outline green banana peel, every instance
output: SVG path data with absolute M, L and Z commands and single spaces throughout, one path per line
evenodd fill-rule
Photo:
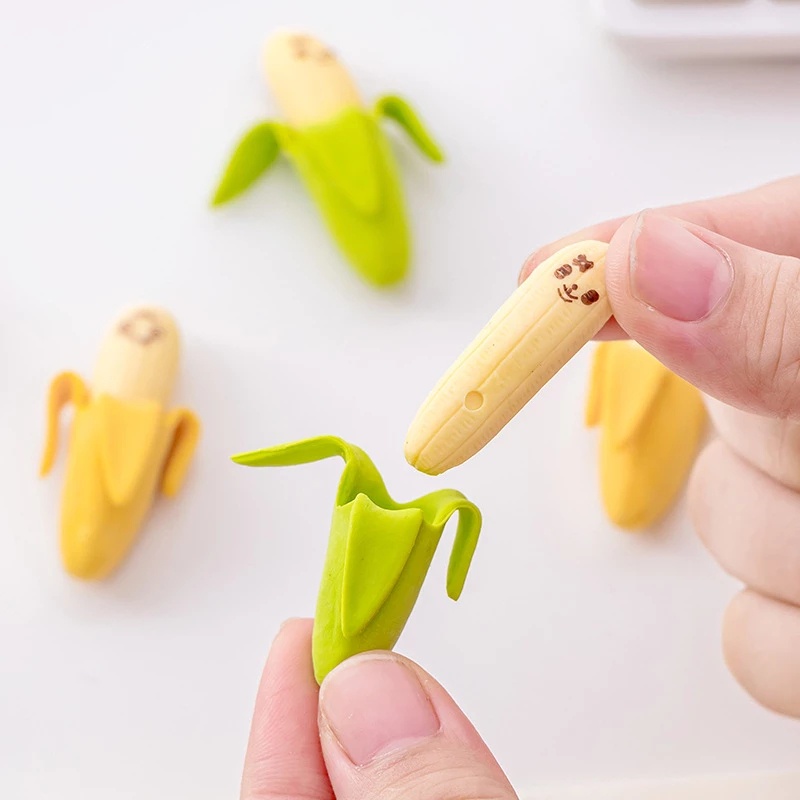
M 457 490 L 440 490 L 404 504 L 392 500 L 375 465 L 361 449 L 334 436 L 323 436 L 232 457 L 234 462 L 247 466 L 291 466 L 339 456 L 345 463 L 336 496 L 328 548 L 319 590 L 314 625 L 312 651 L 315 677 L 319 684 L 340 662 L 358 653 L 374 650 L 391 650 L 397 642 L 414 607 L 447 522 L 457 512 L 460 516 L 447 574 L 447 594 L 454 601 L 460 598 L 479 538 L 483 518 L 478 508 Z
M 390 143 L 380 125 L 381 117 L 389 118 L 398 123 L 423 154 L 436 163 L 444 161 L 443 153 L 408 102 L 391 94 L 380 99 L 371 111 L 358 107 L 348 107 L 327 121 L 300 127 L 269 121 L 258 123 L 243 136 L 234 150 L 216 190 L 211 205 L 220 206 L 241 195 L 264 174 L 282 152 L 294 166 L 338 246 L 360 275 L 371 284 L 384 287 L 399 283 L 408 273 L 411 249 L 411 239 L 399 172 Z

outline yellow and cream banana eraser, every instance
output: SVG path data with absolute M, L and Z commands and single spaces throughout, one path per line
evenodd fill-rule
M 479 452 L 570 359 L 599 332 L 612 315 L 605 287 L 605 260 L 608 244 L 597 241 L 584 241 L 564 248 L 538 266 L 496 313 L 435 387 L 418 412 L 406 436 L 405 458 L 418 471 L 433 475 L 440 474 L 464 462 Z
M 605 513 L 616 526 L 628 530 L 642 530 L 654 525 L 668 512 L 685 485 L 701 445 L 707 422 L 707 411 L 700 391 L 667 368 L 650 353 L 633 341 L 600 342 L 594 354 L 586 411 L 586 425 L 601 429 L 599 448 L 600 489 Z
M 62 372 L 51 383 L 48 404 L 46 441 L 40 469 L 41 476 L 47 475 L 54 465 L 59 443 L 59 415 L 64 406 L 70 403 L 75 407 L 69 434 L 65 483 L 63 491 L 60 527 L 61 553 L 65 570 L 75 578 L 94 580 L 105 578 L 119 566 L 131 549 L 158 493 L 171 497 L 178 493 L 195 451 L 200 433 L 200 422 L 190 409 L 168 407 L 178 370 L 180 345 L 177 325 L 170 314 L 156 307 L 135 307 L 124 312 L 115 322 L 102 343 L 90 385 L 73 372 Z

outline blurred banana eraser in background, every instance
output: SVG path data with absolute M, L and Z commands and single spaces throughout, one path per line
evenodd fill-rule
M 604 509 L 611 522 L 625 530 L 641 530 L 653 526 L 666 515 L 684 487 L 701 445 L 707 421 L 706 409 L 700 391 L 670 370 L 638 344 L 630 341 L 600 342 L 594 353 L 586 410 L 586 425 L 600 428 L 599 455 L 600 487 Z
M 153 307 L 138 307 L 126 311 L 116 320 L 101 346 L 91 386 L 87 386 L 75 372 L 60 373 L 51 383 L 48 402 L 47 435 L 40 473 L 47 476 L 54 464 L 59 444 L 59 415 L 65 405 L 72 402 L 74 411 L 70 432 L 61 517 L 61 553 L 66 572 L 79 579 L 94 580 L 105 578 L 119 566 L 129 552 L 158 491 L 169 497 L 177 495 L 193 456 L 200 434 L 200 422 L 188 408 L 167 409 L 179 366 L 180 345 L 177 325 L 169 312 Z
M 435 387 L 418 412 L 407 434 L 405 445 L 405 458 L 417 470 L 432 475 L 440 474 L 464 462 L 479 452 L 576 353 L 595 336 L 612 316 L 605 285 L 605 261 L 608 245 L 598 241 L 584 241 L 564 248 L 538 266 L 496 313 Z
M 364 280 L 376 287 L 388 287 L 404 280 L 410 268 L 412 242 L 399 166 L 390 141 L 380 124 L 384 119 L 394 122 L 429 160 L 440 164 L 445 156 L 408 100 L 396 95 L 384 95 L 368 107 L 348 70 L 327 45 L 309 34 L 279 31 L 269 37 L 264 56 L 264 72 L 284 120 L 262 120 L 243 134 L 231 155 L 213 197 L 213 206 L 221 206 L 240 196 L 271 168 L 281 153 L 288 158 L 305 185 L 337 246 Z

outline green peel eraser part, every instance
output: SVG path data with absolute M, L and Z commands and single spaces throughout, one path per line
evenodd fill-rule
M 391 498 L 375 465 L 362 450 L 336 437 L 324 436 L 233 457 L 234 462 L 249 466 L 290 466 L 338 456 L 345 462 L 336 497 L 327 553 L 317 600 L 312 649 L 315 676 L 319 684 L 335 666 L 354 654 L 374 650 L 392 650 L 412 612 L 448 520 L 456 513 L 460 516 L 447 574 L 447 593 L 455 601 L 461 595 L 480 534 L 482 519 L 479 509 L 458 491 L 443 489 L 402 505 Z
M 285 133 L 282 145 L 314 201 L 331 234 L 351 263 L 364 279 L 378 287 L 399 283 L 407 274 L 410 257 L 410 235 L 398 171 L 389 143 L 373 115 L 355 108 L 346 110 L 329 122 Z
M 263 122 L 256 125 L 244 134 L 234 150 L 212 200 L 212 206 L 218 206 L 228 202 L 243 193 L 265 173 L 278 157 L 280 149 L 277 132 L 280 127 L 270 122 Z
M 444 154 L 439 146 L 425 127 L 418 115 L 406 99 L 395 95 L 386 95 L 377 101 L 375 108 L 377 114 L 391 119 L 400 125 L 423 154 L 436 163 L 442 163 L 444 159 Z

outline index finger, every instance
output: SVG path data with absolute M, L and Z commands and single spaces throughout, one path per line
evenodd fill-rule
M 260 798 L 281 798 L 285 800 L 334 800 L 323 759 L 319 737 L 318 718 L 318 701 L 319 689 L 313 675 L 311 651 L 312 620 L 291 620 L 282 627 L 271 649 L 259 688 L 245 763 L 241 794 L 242 800 L 256 800 Z

